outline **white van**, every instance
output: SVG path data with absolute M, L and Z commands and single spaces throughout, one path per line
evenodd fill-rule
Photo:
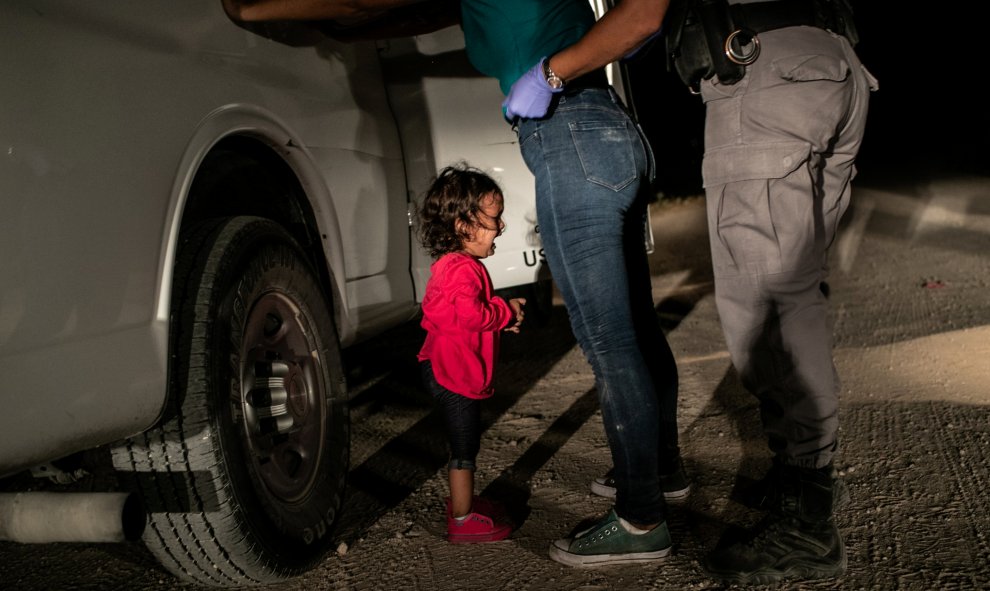
M 504 188 L 506 229 L 495 256 L 484 260 L 498 289 L 527 294 L 531 308 L 549 304 L 550 283 L 540 253 L 531 175 L 521 160 L 515 137 L 500 115 L 498 83 L 478 75 L 466 61 L 459 27 L 428 35 L 377 41 L 340 42 L 307 24 L 276 23 L 246 28 L 229 21 L 218 1 L 79 2 L 40 0 L 0 3 L 0 347 L 0 477 L 33 472 L 69 479 L 96 450 L 109 450 L 120 480 L 144 502 L 139 527 L 120 526 L 121 536 L 140 535 L 165 568 L 187 582 L 226 587 L 269 583 L 306 571 L 326 553 L 348 466 L 349 429 L 341 349 L 415 318 L 431 262 L 413 237 L 413 208 L 437 169 L 462 159 L 491 173 Z M 100 538 L 43 524 L 27 508 L 18 518 L 34 537 L 0 523 L 0 539 L 27 541 Z M 120 520 L 123 501 L 77 512 L 83 521 Z M 39 507 L 27 496 L 3 494 L 0 507 Z

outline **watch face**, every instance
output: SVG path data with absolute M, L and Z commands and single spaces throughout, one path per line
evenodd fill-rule
M 554 91 L 562 89 L 564 85 L 564 81 L 550 68 L 549 59 L 542 61 L 543 72 L 548 86 Z

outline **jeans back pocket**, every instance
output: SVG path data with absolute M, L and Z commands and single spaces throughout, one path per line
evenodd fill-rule
M 641 177 L 636 161 L 633 142 L 639 142 L 639 135 L 631 132 L 631 124 L 625 121 L 578 121 L 569 123 L 570 132 L 585 175 L 586 180 L 618 192 Z

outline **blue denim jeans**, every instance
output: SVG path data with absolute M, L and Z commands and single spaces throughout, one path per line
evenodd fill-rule
M 549 118 L 520 120 L 516 126 L 523 157 L 535 177 L 537 213 L 540 234 L 550 270 L 565 303 L 575 337 L 593 368 L 606 433 L 611 451 L 617 488 L 616 513 L 629 521 L 642 524 L 662 522 L 666 512 L 657 474 L 674 471 L 678 460 L 676 416 L 677 374 L 673 356 L 661 329 L 654 306 L 644 236 L 653 155 L 640 130 L 611 89 L 593 88 L 559 96 Z

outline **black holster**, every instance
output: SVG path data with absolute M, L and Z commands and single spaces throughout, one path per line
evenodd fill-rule
M 672 0 L 667 17 L 670 28 L 665 39 L 668 58 L 668 70 L 673 69 L 690 89 L 696 90 L 701 81 L 718 75 L 720 81 L 731 85 L 741 79 L 745 73 L 744 67 L 729 60 L 723 49 L 724 41 L 734 29 L 727 0 Z

